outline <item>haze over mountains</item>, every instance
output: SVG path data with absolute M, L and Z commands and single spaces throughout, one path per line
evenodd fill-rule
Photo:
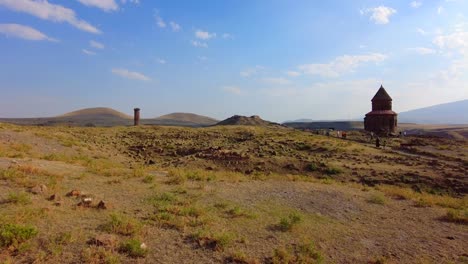
M 468 99 L 459 101 L 436 105 L 427 107 L 399 113 L 398 120 L 399 118 L 399 122 L 408 123 L 433 124 L 468 124 Z

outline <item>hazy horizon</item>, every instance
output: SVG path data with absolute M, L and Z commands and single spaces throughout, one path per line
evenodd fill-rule
M 53 116 L 88 107 L 108 107 L 131 115 L 133 107 L 140 107 L 145 118 L 176 112 L 189 112 L 221 119 L 234 115 L 260 115 L 263 119 L 280 122 L 305 118 L 319 120 L 354 120 L 364 116 L 371 108 L 370 100 L 382 84 L 393 99 L 393 109 L 398 112 L 468 99 L 468 20 L 461 10 L 468 10 L 468 2 L 457 0 L 423 1 L 331 1 L 323 2 L 301 1 L 288 2 L 284 1 L 205 1 L 201 2 L 130 0 L 84 0 L 64 1 L 0 0 L 0 50 L 2 61 L 0 68 L 0 117 L 38 117 Z

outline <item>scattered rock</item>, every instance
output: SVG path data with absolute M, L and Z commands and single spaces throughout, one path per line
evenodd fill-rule
M 79 204 L 78 202 L 78 206 L 87 207 L 91 207 L 92 202 L 92 198 L 83 198 Z
M 79 197 L 81 194 L 82 193 L 78 190 L 73 190 L 66 194 L 67 197 Z
M 31 188 L 30 191 L 31 193 L 36 194 L 42 194 L 46 192 L 47 192 L 47 187 L 43 184 L 39 185 L 37 185 Z
M 140 248 L 144 250 L 148 249 L 147 248 L 147 245 L 145 243 L 141 243 Z
M 102 210 L 108 209 L 108 205 L 105 201 L 101 200 L 96 207 L 98 209 L 104 209 Z

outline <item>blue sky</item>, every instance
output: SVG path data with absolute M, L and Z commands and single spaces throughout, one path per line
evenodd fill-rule
M 398 112 L 440 103 L 468 99 L 468 0 L 421 0 L 379 1 L 373 0 L 287 1 L 281 0 L 261 1 L 207 0 L 203 1 L 95 0 L 0 0 L 0 117 L 26 117 L 51 116 L 86 107 L 107 106 L 131 115 L 133 107 L 140 107 L 144 118 L 154 117 L 173 112 L 191 112 L 223 119 L 235 114 L 250 115 L 257 114 L 274 122 L 301 118 L 322 119 L 342 119 L 361 118 L 370 108 L 370 100 L 382 83 L 394 100 L 394 110 Z

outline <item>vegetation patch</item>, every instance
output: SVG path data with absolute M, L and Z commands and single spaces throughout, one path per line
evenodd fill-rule
M 141 258 L 146 256 L 148 252 L 147 246 L 139 240 L 137 239 L 129 239 L 122 242 L 119 248 L 119 251 L 126 254 L 131 257 L 137 258 Z
M 367 200 L 368 202 L 373 204 L 384 205 L 386 202 L 385 196 L 383 194 L 379 193 L 373 193 Z
M 449 209 L 446 214 L 442 219 L 449 222 L 460 223 L 458 224 L 468 225 L 468 209 L 461 210 Z
M 142 223 L 135 219 L 124 215 L 119 213 L 114 213 L 110 215 L 110 221 L 103 226 L 103 229 L 108 232 L 114 233 L 126 236 L 134 235 L 138 233 L 141 229 L 142 227 Z
M 38 232 L 36 228 L 32 226 L 27 226 L 12 224 L 0 224 L 0 247 L 10 247 L 17 248 L 21 244 L 36 236 Z
M 278 230 L 282 231 L 284 232 L 294 230 L 292 229 L 303 221 L 303 216 L 297 212 L 293 212 L 286 217 L 281 218 L 280 221 L 277 226 Z
M 205 230 L 199 230 L 189 235 L 190 239 L 198 244 L 199 246 L 221 251 L 227 247 L 234 241 L 235 237 L 233 233 L 225 232 L 212 232 Z
M 273 256 L 270 261 L 274 264 L 295 263 L 307 263 L 316 264 L 323 263 L 324 259 L 320 251 L 316 249 L 313 243 L 305 243 L 303 244 L 295 245 L 274 249 Z

